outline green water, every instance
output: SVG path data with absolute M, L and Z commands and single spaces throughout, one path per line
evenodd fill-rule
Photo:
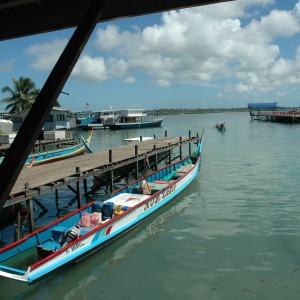
M 258 299 L 287 300 L 300 298 L 300 188 L 299 184 L 300 174 L 300 125 L 279 124 L 251 120 L 248 113 L 216 114 L 165 116 L 162 128 L 144 129 L 142 134 L 146 136 L 154 135 L 163 136 L 166 130 L 169 136 L 187 135 L 189 129 L 194 134 L 205 129 L 201 168 L 196 179 L 173 203 L 156 214 L 136 229 L 77 265 L 66 266 L 56 271 L 33 286 L 0 278 L 1 290 L 0 299 L 120 299 L 124 300 L 171 299 L 214 299 Z M 94 132 L 91 148 L 96 150 L 121 146 L 121 139 L 140 135 L 139 131 L 129 130 L 110 132 Z M 51 208 L 49 213 L 37 221 L 41 225 L 75 207 L 77 202 L 65 191 L 57 211 L 52 195 L 44 202 Z M 215 123 L 226 121 L 226 132 L 220 132 L 214 127 Z

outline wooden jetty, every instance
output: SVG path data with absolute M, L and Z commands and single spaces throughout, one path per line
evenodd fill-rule
M 277 106 L 277 102 L 273 102 L 275 103 L 248 103 L 248 107 L 250 111 L 250 115 L 252 119 L 259 120 L 284 123 L 300 123 L 300 111 L 296 109 L 288 110 L 278 110 Z
M 250 112 L 250 116 L 255 119 L 257 120 L 261 120 L 274 122 L 285 123 L 300 123 L 300 111 L 296 110 L 291 110 L 289 111 L 272 111 L 254 112 Z
M 102 173 L 115 170 L 119 168 L 145 159 L 145 153 L 149 157 L 163 152 L 170 151 L 176 147 L 180 146 L 180 157 L 182 154 L 181 146 L 189 143 L 191 149 L 191 143 L 196 140 L 198 136 L 190 137 L 176 137 L 172 138 L 166 137 L 156 139 L 123 146 L 113 149 L 100 151 L 98 152 L 80 156 L 42 166 L 23 169 L 14 186 L 4 206 L 5 207 L 19 203 L 25 200 L 31 199 L 39 195 L 42 195 L 50 191 L 54 191 L 64 186 L 69 186 L 74 183 L 77 183 L 77 196 L 81 196 L 79 182 L 92 176 L 96 176 Z

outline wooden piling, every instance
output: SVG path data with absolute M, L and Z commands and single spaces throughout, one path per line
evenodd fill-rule
M 159 169 L 158 168 L 158 160 L 157 153 L 155 153 L 154 158 L 155 170 Z M 156 149 L 156 145 L 153 146 L 153 151 L 157 150 Z
M 189 142 L 189 155 L 191 155 L 192 151 L 191 146 L 191 142 Z M 189 130 L 189 138 L 191 138 L 191 130 Z
M 110 192 L 113 192 L 113 185 L 114 181 L 113 170 L 112 168 L 110 171 L 110 181 L 109 179 L 110 185 Z M 113 163 L 112 150 L 111 148 L 109 151 L 109 163 Z
M 27 208 L 29 211 L 29 218 L 28 222 L 29 230 L 30 233 L 34 231 L 34 211 L 33 206 L 32 199 L 29 199 L 28 201 Z
M 82 205 L 82 199 L 81 192 L 80 179 L 78 179 L 77 183 L 76 181 L 77 193 L 77 199 L 78 207 L 79 209 Z M 80 167 L 76 167 L 76 172 L 78 175 L 79 177 L 80 175 Z
M 136 159 L 135 174 L 135 178 L 137 181 L 138 177 L 138 159 L 137 159 Z M 138 145 L 135 145 L 135 154 L 136 158 L 137 158 L 138 152 Z
M 182 146 L 181 141 L 182 143 L 182 138 L 180 135 L 179 139 L 180 143 L 180 148 L 179 146 L 180 150 L 180 161 L 182 158 Z

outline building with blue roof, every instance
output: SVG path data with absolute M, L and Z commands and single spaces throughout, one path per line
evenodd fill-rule
M 277 108 L 277 102 L 272 102 L 274 103 L 248 103 L 248 108 L 250 109 L 259 110 L 264 109 L 273 110 Z

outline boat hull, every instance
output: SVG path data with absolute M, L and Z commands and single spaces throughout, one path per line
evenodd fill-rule
M 159 120 L 152 121 L 146 122 L 141 122 L 123 123 L 116 123 L 108 125 L 108 126 L 110 130 L 129 129 L 143 128 L 150 127 L 156 127 L 161 126 L 163 119 L 161 119 Z
M 73 146 L 63 148 L 50 151 L 35 153 L 30 154 L 26 160 L 24 167 L 30 167 L 45 164 L 69 158 L 80 155 L 86 153 L 91 153 L 89 146 L 92 136 L 92 132 L 94 131 L 91 131 L 88 140 L 86 141 L 81 137 L 82 141 L 78 144 Z M 3 157 L 1 157 L 0 160 L 0 164 L 2 163 Z
M 92 124 L 77 125 L 77 128 L 81 130 L 99 130 L 108 129 L 108 125 L 106 124 L 94 123 L 90 123 Z

